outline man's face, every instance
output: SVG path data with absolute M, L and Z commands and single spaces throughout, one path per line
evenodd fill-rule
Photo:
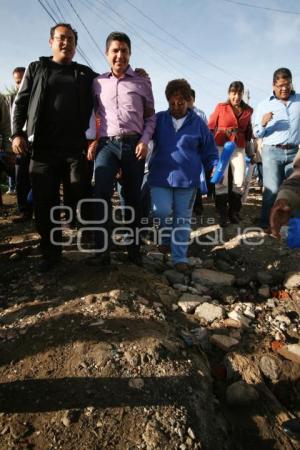
M 13 73 L 13 77 L 15 82 L 15 86 L 18 91 L 20 86 L 20 85 L 22 81 L 24 74 L 24 72 L 22 71 L 18 71 Z
M 169 107 L 171 115 L 176 119 L 179 119 L 183 117 L 187 114 L 187 111 L 189 106 L 189 102 L 186 100 L 184 98 L 181 94 L 174 94 L 176 95 L 172 95 L 169 99 Z
M 290 96 L 292 89 L 292 80 L 290 79 L 282 78 L 278 78 L 273 86 L 273 90 L 275 94 L 278 99 L 286 101 Z
M 128 46 L 125 42 L 116 40 L 111 42 L 109 47 L 106 53 L 107 58 L 110 65 L 113 73 L 120 75 L 125 73 L 127 68 L 129 64 L 130 56 L 130 51 Z
M 76 50 L 75 37 L 74 33 L 70 29 L 60 26 L 55 29 L 53 38 L 50 38 L 49 43 L 52 50 L 53 56 L 53 61 L 64 64 L 68 64 L 71 63 L 74 56 Z

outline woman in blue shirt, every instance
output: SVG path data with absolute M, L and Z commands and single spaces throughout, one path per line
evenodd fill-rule
M 213 137 L 204 121 L 192 110 L 188 106 L 191 96 L 191 88 L 188 82 L 183 79 L 169 81 L 165 92 L 169 105 L 169 110 L 157 113 L 156 118 L 156 129 L 153 137 L 154 145 L 153 154 L 149 166 L 149 175 L 148 180 L 151 190 L 153 217 L 159 220 L 159 249 L 164 253 L 171 251 L 172 260 L 177 271 L 185 273 L 189 270 L 187 254 L 190 236 L 192 211 L 196 193 L 199 187 L 202 164 L 206 170 L 212 170 L 218 164 L 218 152 Z

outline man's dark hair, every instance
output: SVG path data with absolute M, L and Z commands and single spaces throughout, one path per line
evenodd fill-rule
M 194 89 L 193 89 L 191 89 L 191 95 L 194 100 L 195 100 L 195 94 L 196 96 L 195 91 Z
M 14 74 L 19 72 L 23 73 L 27 70 L 26 69 L 25 67 L 17 67 L 13 70 L 12 75 L 14 75 Z
M 64 27 L 70 30 L 74 34 L 75 38 L 75 45 L 77 45 L 78 39 L 78 35 L 77 31 L 73 28 L 72 27 L 70 24 L 66 23 L 56 23 L 50 30 L 50 36 L 53 40 L 56 28 L 60 27 Z
M 186 101 L 190 101 L 192 96 L 191 91 L 191 87 L 189 83 L 184 79 L 176 79 L 169 82 L 168 83 L 165 90 L 165 94 L 168 101 L 172 95 L 181 95 Z
M 125 42 L 127 45 L 129 49 L 129 50 L 131 54 L 131 42 L 129 36 L 122 32 L 113 32 L 109 34 L 106 40 L 106 50 L 107 52 L 109 48 L 112 41 L 116 41 Z
M 277 80 L 281 78 L 283 79 L 292 80 L 292 75 L 291 71 L 287 68 L 280 68 L 276 70 L 273 75 L 273 84 L 275 84 Z

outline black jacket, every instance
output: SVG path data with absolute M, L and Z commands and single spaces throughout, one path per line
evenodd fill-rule
M 44 98 L 49 72 L 49 62 L 52 57 L 42 57 L 37 61 L 30 63 L 24 75 L 21 86 L 16 97 L 12 114 L 12 138 L 16 136 L 26 136 L 30 142 L 34 142 L 34 138 L 39 125 L 40 113 Z M 85 65 L 74 63 L 75 77 L 78 84 L 80 107 L 80 122 L 83 133 L 88 127 L 93 106 L 92 93 L 92 81 L 98 75 Z M 26 133 L 22 130 L 26 122 Z

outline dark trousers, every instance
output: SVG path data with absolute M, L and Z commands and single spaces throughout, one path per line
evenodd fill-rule
M 111 198 L 113 193 L 115 177 L 119 169 L 122 168 L 122 185 L 125 204 L 133 209 L 133 215 L 125 210 L 125 220 L 132 221 L 125 225 L 128 229 L 132 230 L 133 239 L 131 245 L 127 246 L 129 251 L 135 251 L 139 245 L 137 237 L 137 231 L 140 226 L 141 216 L 141 187 L 143 179 L 145 160 L 138 160 L 135 155 L 135 149 L 139 140 L 139 136 L 127 138 L 126 142 L 102 139 L 99 144 L 95 162 L 95 187 L 94 189 L 95 199 L 102 201 L 95 203 L 95 219 L 99 221 L 98 226 L 103 229 L 95 232 L 96 243 L 96 249 L 100 251 L 108 251 L 111 243 L 112 220 L 112 213 Z
M 30 174 L 32 183 L 33 205 L 37 230 L 41 237 L 41 248 L 43 257 L 48 258 L 59 256 L 62 250 L 62 246 L 60 244 L 62 240 L 62 233 L 60 223 L 60 212 L 58 208 L 53 214 L 53 219 L 59 223 L 54 223 L 51 219 L 51 211 L 53 207 L 60 205 L 60 185 L 67 171 L 69 172 L 70 186 L 70 196 L 72 193 L 72 204 L 76 204 L 85 195 L 84 192 L 85 183 L 84 179 L 85 169 L 85 159 L 83 155 L 77 158 L 65 157 L 53 157 L 51 162 L 31 160 L 30 165 Z M 54 227 L 58 230 L 53 232 Z
M 29 172 L 30 158 L 30 154 L 25 154 L 27 155 L 17 156 L 15 166 L 15 176 L 16 182 L 17 198 L 18 208 L 21 213 L 25 213 L 32 214 L 32 204 L 28 200 L 28 195 L 31 189 L 31 184 Z

